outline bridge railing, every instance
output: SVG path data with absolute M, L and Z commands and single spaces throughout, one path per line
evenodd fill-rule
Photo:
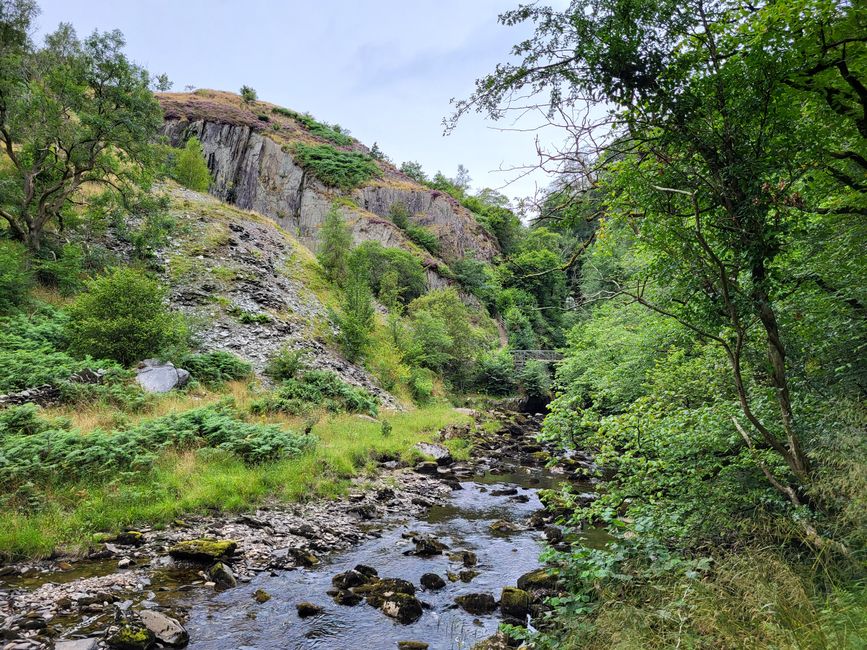
M 514 361 L 516 370 L 520 372 L 528 360 L 534 360 L 546 363 L 555 363 L 562 360 L 563 356 L 555 350 L 513 350 L 512 354 Z

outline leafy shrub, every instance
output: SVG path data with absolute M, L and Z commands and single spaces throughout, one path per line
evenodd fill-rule
M 39 281 L 43 284 L 54 287 L 64 296 L 69 296 L 78 292 L 83 288 L 86 275 L 85 267 L 86 259 L 85 252 L 81 245 L 66 243 L 58 252 L 46 251 L 39 258 L 34 260 L 34 265 Z
M 6 436 L 0 443 L 0 482 L 7 485 L 29 481 L 55 482 L 97 477 L 115 477 L 118 472 L 147 470 L 162 450 L 211 447 L 235 454 L 251 465 L 293 456 L 305 450 L 314 442 L 312 437 L 285 430 L 279 426 L 251 424 L 238 419 L 231 411 L 217 407 L 207 407 L 146 421 L 134 427 L 107 433 L 97 429 L 84 436 L 80 431 L 61 428 L 42 429 L 34 433 Z
M 330 141 L 340 146 L 346 146 L 351 144 L 354 140 L 338 125 L 329 125 L 318 121 L 310 115 L 300 113 L 281 107 L 274 107 L 271 112 L 293 119 L 301 124 L 312 134 L 316 136 Z
M 293 379 L 303 370 L 307 369 L 307 356 L 305 351 L 292 349 L 285 345 L 274 355 L 269 360 L 265 368 L 264 374 L 272 379 L 276 381 L 281 381 Z
M 424 368 L 414 367 L 410 374 L 408 384 L 413 401 L 420 405 L 424 405 L 430 402 L 433 397 L 434 385 L 434 376 L 432 372 Z
M 336 318 L 340 330 L 338 341 L 345 356 L 351 361 L 357 360 L 363 356 L 370 344 L 370 336 L 374 323 L 374 308 L 372 296 L 363 269 L 352 269 L 343 292 L 341 312 Z
M 326 215 L 320 233 L 320 244 L 317 254 L 317 258 L 323 268 L 328 279 L 338 284 L 342 284 L 346 278 L 348 253 L 352 243 L 352 236 L 337 203 L 333 203 Z
M 474 385 L 477 390 L 493 395 L 503 395 L 511 393 L 516 387 L 516 375 L 512 356 L 506 350 L 491 352 L 485 352 L 476 359 L 476 363 Z
M 550 397 L 551 385 L 551 379 L 550 374 L 546 366 L 542 362 L 532 359 L 526 361 L 518 377 L 521 390 L 523 394 L 532 399 L 545 398 Z
M 252 366 L 247 362 L 233 354 L 222 350 L 216 350 L 203 353 L 186 355 L 180 360 L 179 365 L 190 372 L 192 377 L 203 384 L 214 386 L 229 381 L 244 379 L 250 377 L 252 373 Z
M 5 241 L 0 241 L 0 314 L 10 312 L 24 301 L 31 282 L 31 277 L 27 269 L 25 247 L 15 242 Z
M 375 241 L 366 241 L 353 248 L 349 257 L 349 266 L 363 273 L 370 288 L 378 297 L 383 298 L 386 292 L 391 294 L 390 299 L 394 298 L 394 292 L 402 303 L 406 304 L 424 294 L 427 286 L 424 269 L 420 261 L 410 253 L 398 248 L 387 248 Z M 384 279 L 392 273 L 396 274 L 396 285 L 385 291 Z
M 303 373 L 299 378 L 286 380 L 271 394 L 254 402 L 251 406 L 251 413 L 259 414 L 283 412 L 297 415 L 306 412 L 313 406 L 321 406 L 332 412 L 344 411 L 354 413 L 365 413 L 375 417 L 378 411 L 378 405 L 375 397 L 365 390 L 352 386 L 341 380 L 339 376 L 330 371 L 310 370 Z
M 187 326 L 180 316 L 169 312 L 164 303 L 165 291 L 158 283 L 133 268 L 118 268 L 88 283 L 88 290 L 79 296 L 69 309 L 70 320 L 69 325 L 71 348 L 77 353 L 112 359 L 127 365 L 147 357 L 159 355 L 184 343 L 187 335 Z
M 370 179 L 381 175 L 380 169 L 372 158 L 362 153 L 342 151 L 328 145 L 309 145 L 302 143 L 296 143 L 292 149 L 292 153 L 297 163 L 306 171 L 310 173 L 327 186 L 334 187 L 344 190 L 350 190 L 363 184 Z
M 393 223 L 403 230 L 409 239 L 434 255 L 438 254 L 439 248 L 439 242 L 436 236 L 431 232 L 422 226 L 412 223 L 409 218 L 409 212 L 405 204 L 396 201 L 389 209 L 389 217 Z
M 248 104 L 253 102 L 257 100 L 257 92 L 251 86 L 243 85 L 240 89 L 240 94 L 242 99 L 244 103 Z
M 21 435 L 33 435 L 50 427 L 49 423 L 38 416 L 40 408 L 32 403 L 18 406 L 13 406 L 0 410 L 0 441 L 10 436 Z
M 191 136 L 187 141 L 184 147 L 176 156 L 172 172 L 173 178 L 183 186 L 195 191 L 203 192 L 208 190 L 212 179 L 199 139 Z

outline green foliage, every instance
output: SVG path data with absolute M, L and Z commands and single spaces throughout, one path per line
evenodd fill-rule
M 245 104 L 249 104 L 257 100 L 257 92 L 251 87 L 246 85 L 242 85 L 240 89 L 239 93 L 242 99 Z
M 319 122 L 310 115 L 298 113 L 294 111 L 280 107 L 273 107 L 272 112 L 291 118 L 298 122 L 312 134 L 316 136 L 329 141 L 340 146 L 347 146 L 352 144 L 353 140 L 339 125 L 331 125 Z
M 0 482 L 8 487 L 28 481 L 50 484 L 60 484 L 86 477 L 90 479 L 116 477 L 119 472 L 140 472 L 149 469 L 161 451 L 168 449 L 215 448 L 236 455 L 251 464 L 266 462 L 299 454 L 313 444 L 311 436 L 295 434 L 276 425 L 260 425 L 245 423 L 227 408 L 207 407 L 146 421 L 133 427 L 109 432 L 94 430 L 86 435 L 79 431 L 65 428 L 41 428 L 35 432 L 6 435 L 0 442 Z
M 306 171 L 327 186 L 347 191 L 362 185 L 372 178 L 380 176 L 381 172 L 375 161 L 368 156 L 359 152 L 338 150 L 329 145 L 309 145 L 299 142 L 293 146 L 292 153 L 297 163 Z
M 80 40 L 69 23 L 64 23 L 46 37 L 44 47 L 36 49 L 28 37 L 36 11 L 35 3 L 20 1 L 6 4 L 17 19 L 4 23 L 3 65 L 0 71 L 1 122 L 7 155 L 0 171 L 0 205 L 11 234 L 34 251 L 40 248 L 46 228 L 60 227 L 82 185 L 110 183 L 111 192 L 128 200 L 147 188 L 157 165 L 152 143 L 162 122 L 162 112 L 149 88 L 150 74 L 128 60 L 123 51 L 125 43 L 120 31 L 98 32 Z
M 203 353 L 186 355 L 177 364 L 190 372 L 192 378 L 203 384 L 211 386 L 218 386 L 226 382 L 248 378 L 252 376 L 252 367 L 249 363 L 230 353 L 222 350 L 216 350 Z
M 352 386 L 341 380 L 338 375 L 330 371 L 314 370 L 306 370 L 299 377 L 286 379 L 270 394 L 253 402 L 250 409 L 253 414 L 284 413 L 296 415 L 306 413 L 315 408 L 323 408 L 335 413 L 339 412 L 362 413 L 376 417 L 378 410 L 378 404 L 376 398 L 363 389 Z
M 158 283 L 133 268 L 118 268 L 88 283 L 86 292 L 80 295 L 69 309 L 69 326 L 70 348 L 80 354 L 89 354 L 96 357 L 114 359 L 125 366 L 150 356 L 158 356 L 186 343 L 187 329 L 185 322 L 180 316 L 169 312 L 165 305 L 165 291 Z
M 421 164 L 415 161 L 406 161 L 400 165 L 400 171 L 407 176 L 419 183 L 428 183 L 428 178 L 421 165 Z
M 438 254 L 439 250 L 439 242 L 436 236 L 426 228 L 410 221 L 410 215 L 404 203 L 396 202 L 389 207 L 389 217 L 393 223 L 403 230 L 409 239 L 434 255 Z
M 338 206 L 335 202 L 330 208 L 325 217 L 320 235 L 320 242 L 317 257 L 325 272 L 327 278 L 333 282 L 341 284 L 345 281 L 347 270 L 347 263 L 349 251 L 352 243 L 352 235 Z
M 370 337 L 374 322 L 374 313 L 373 296 L 367 281 L 366 270 L 362 268 L 352 268 L 343 291 L 341 309 L 337 322 L 340 329 L 338 340 L 340 347 L 347 359 L 354 361 L 361 359 L 366 352 L 370 344 Z
M 293 349 L 287 346 L 283 346 L 269 359 L 264 372 L 265 375 L 276 381 L 281 381 L 293 379 L 302 371 L 306 370 L 308 363 L 306 351 Z
M 208 190 L 212 179 L 204 155 L 201 143 L 197 137 L 193 136 L 188 139 L 183 149 L 176 155 L 172 172 L 172 177 L 183 186 L 195 191 L 204 192 Z
M 38 258 L 34 258 L 34 265 L 40 283 L 49 286 L 57 288 L 61 295 L 70 296 L 80 291 L 84 286 L 85 279 L 87 275 L 85 268 L 86 256 L 84 249 L 80 244 L 67 243 L 63 245 L 62 249 L 58 252 L 42 249 Z
M 383 298 L 384 294 L 391 302 L 396 296 L 402 304 L 406 304 L 424 294 L 426 290 L 426 276 L 421 262 L 409 252 L 398 248 L 388 248 L 375 241 L 365 241 L 351 250 L 348 262 L 350 267 L 365 277 L 368 284 L 377 297 Z M 385 284 L 385 291 L 382 283 L 390 273 L 389 279 Z M 390 287 L 388 282 L 394 282 Z
M 434 375 L 429 369 L 416 367 L 412 369 L 410 375 L 408 383 L 412 399 L 416 404 L 423 405 L 427 404 L 432 400 L 434 391 Z
M 474 389 L 490 395 L 506 395 L 512 393 L 516 387 L 514 361 L 510 353 L 506 350 L 501 350 L 482 353 L 476 360 L 475 376 L 473 380 Z
M 549 370 L 542 362 L 532 359 L 526 361 L 518 376 L 518 380 L 521 391 L 524 395 L 532 399 L 544 399 L 550 397 L 551 391 L 551 378 Z
M 31 277 L 27 267 L 26 248 L 14 242 L 0 240 L 0 314 L 8 313 L 24 302 L 31 282 Z

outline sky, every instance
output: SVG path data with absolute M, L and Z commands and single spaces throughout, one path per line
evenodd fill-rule
M 527 26 L 505 27 L 496 22 L 498 14 L 516 6 L 519 0 L 325 0 L 300 2 L 291 0 L 40 0 L 37 40 L 62 22 L 71 22 L 81 37 L 98 30 L 120 29 L 126 37 L 128 57 L 155 73 L 167 73 L 177 91 L 187 86 L 236 91 L 243 85 L 253 86 L 260 99 L 314 115 L 319 120 L 342 125 L 369 147 L 375 142 L 396 163 L 416 159 L 430 175 L 439 170 L 451 177 L 460 163 L 469 169 L 473 188 L 492 187 L 514 199 L 528 196 L 551 181 L 541 171 L 526 177 L 513 169 L 536 162 L 535 132 L 523 130 L 538 126 L 534 119 L 494 122 L 474 114 L 464 119 L 450 136 L 443 136 L 442 120 L 450 113 L 450 98 L 465 98 L 472 92 L 474 80 L 492 71 L 497 63 L 508 59 L 510 47 L 532 33 Z M 553 141 L 559 136 L 547 129 L 540 135 Z

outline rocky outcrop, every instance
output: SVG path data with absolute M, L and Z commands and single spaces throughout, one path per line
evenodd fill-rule
M 334 193 L 313 178 L 297 165 L 288 149 L 248 125 L 205 120 L 167 119 L 162 132 L 173 145 L 179 145 L 192 134 L 199 138 L 214 178 L 211 192 L 220 199 L 244 209 L 254 210 L 273 219 L 312 249 L 316 248 L 320 226 L 335 197 Z M 400 203 L 406 206 L 414 222 L 430 228 L 438 237 L 444 258 L 451 260 L 472 254 L 479 259 L 490 260 L 499 252 L 494 238 L 482 228 L 469 212 L 448 195 L 420 186 L 391 170 L 384 179 L 355 190 L 350 196 L 359 206 L 353 209 L 349 201 L 341 207 L 357 241 L 374 240 L 391 247 L 411 247 L 404 234 L 387 217 L 393 205 Z

